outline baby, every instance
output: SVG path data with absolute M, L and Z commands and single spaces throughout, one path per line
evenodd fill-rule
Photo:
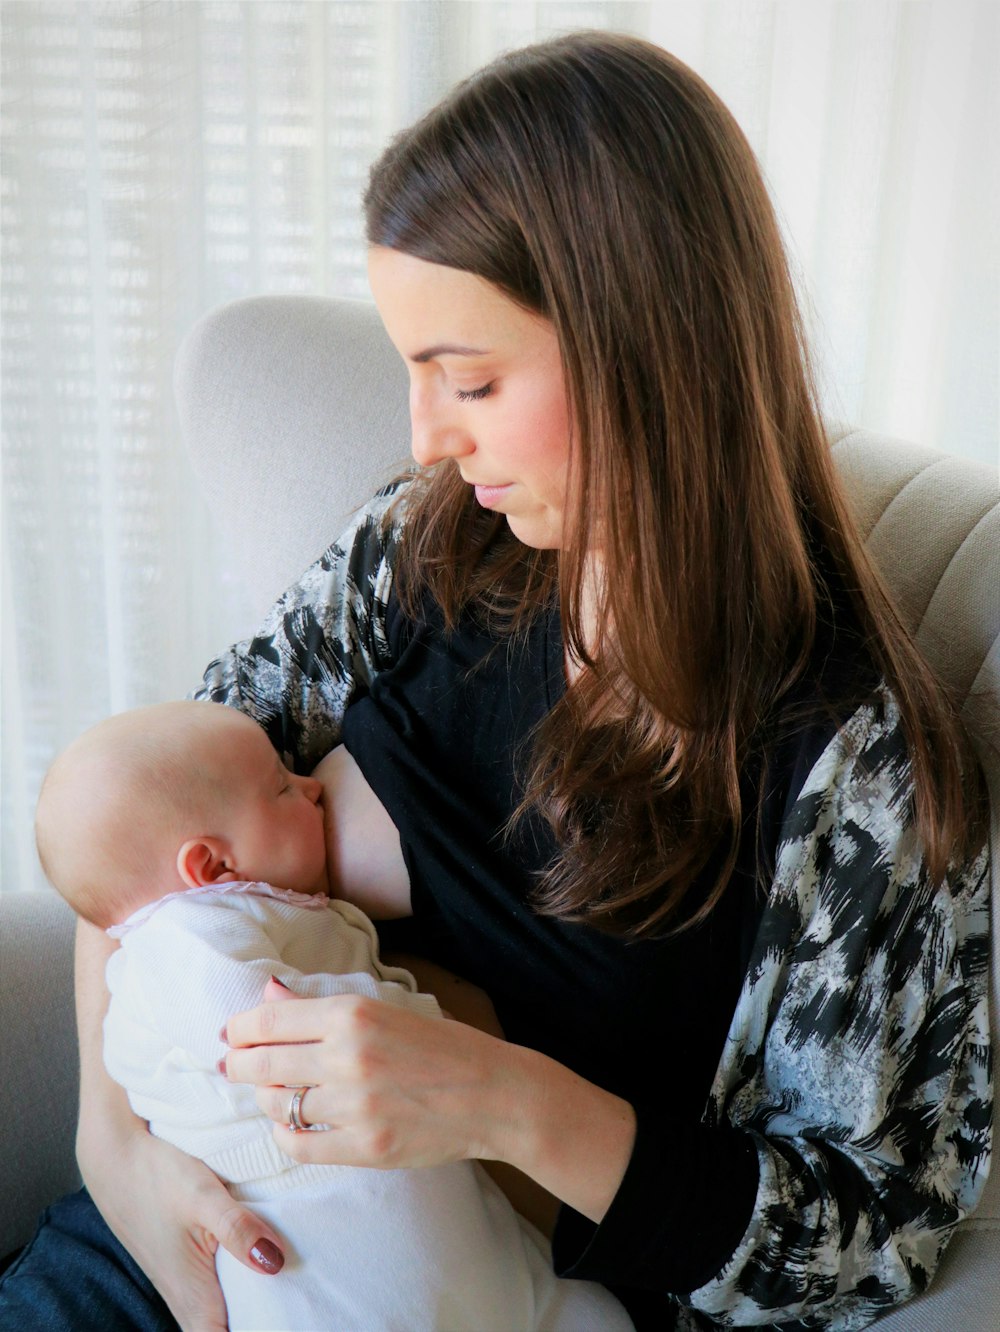
M 324 824 L 323 785 L 285 769 L 260 726 L 236 710 L 212 703 L 176 702 L 121 713 L 85 732 L 55 761 L 43 785 L 35 825 L 44 871 L 76 912 L 122 941 L 106 968 L 110 1002 L 104 1029 L 104 1062 L 153 1133 L 201 1159 L 284 1238 L 286 1262 L 276 1277 L 255 1273 L 218 1248 L 217 1267 L 232 1329 L 442 1332 L 628 1332 L 632 1324 L 614 1298 L 599 1285 L 555 1278 L 546 1239 L 514 1209 L 480 1165 L 467 1161 L 426 1169 L 388 1171 L 296 1163 L 278 1149 L 251 1086 L 227 1082 L 216 1067 L 226 1048 L 220 1034 L 230 1015 L 259 1004 L 270 976 L 305 998 L 357 992 L 437 1018 L 441 1011 L 407 971 L 380 963 L 375 929 L 365 914 L 329 890 L 349 891 L 353 874 L 406 874 L 395 829 L 346 751 L 335 751 L 337 778 Z

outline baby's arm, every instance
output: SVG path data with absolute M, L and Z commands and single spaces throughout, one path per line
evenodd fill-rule
M 321 952 L 329 955 L 330 972 L 304 970 L 289 961 L 289 948 L 279 949 L 260 921 L 220 899 L 168 904 L 126 939 L 108 965 L 108 983 L 117 1001 L 105 1027 L 105 1052 L 129 1049 L 129 1034 L 136 1026 L 150 1032 L 165 1046 L 183 1050 L 199 1067 L 211 1071 L 226 1048 L 219 1032 L 231 1015 L 261 1004 L 266 983 L 272 974 L 302 997 L 313 998 L 359 993 L 434 1016 L 441 1012 L 434 997 L 413 992 L 404 984 L 379 979 L 373 968 L 338 971 L 337 937 L 325 936 Z M 302 928 L 307 934 L 321 927 L 313 912 L 303 912 Z M 129 1087 L 127 1071 L 107 1064 L 112 1077 Z
M 332 895 L 352 903 L 372 919 L 392 919 L 411 915 L 410 885 L 396 827 L 345 747 L 340 745 L 329 753 L 311 774 L 322 782 L 326 837 L 328 874 Z

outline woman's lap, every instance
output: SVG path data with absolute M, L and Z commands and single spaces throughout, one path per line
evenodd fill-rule
M 33 1240 L 0 1277 L 0 1327 L 29 1328 L 36 1332 L 177 1332 L 178 1328 L 165 1303 L 128 1253 L 114 1237 L 84 1188 L 52 1205 L 43 1214 Z

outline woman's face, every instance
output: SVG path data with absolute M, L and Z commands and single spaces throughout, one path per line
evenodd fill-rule
M 424 467 L 452 458 L 481 505 L 504 515 L 515 537 L 531 547 L 555 549 L 562 545 L 569 467 L 570 429 L 562 366 L 552 323 L 519 307 L 491 284 L 470 273 L 434 264 L 382 246 L 369 250 L 369 281 L 380 315 L 409 372 L 413 457 Z

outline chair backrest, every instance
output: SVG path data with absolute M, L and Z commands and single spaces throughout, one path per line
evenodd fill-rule
M 349 515 L 410 460 L 407 374 L 370 303 L 305 297 L 260 297 L 233 302 L 207 314 L 184 339 L 175 361 L 175 395 L 184 439 L 212 513 L 230 547 L 256 610 L 261 614 L 346 525 Z
M 994 923 L 1000 921 L 1000 486 L 996 469 L 868 432 L 838 428 L 832 431 L 833 455 L 869 550 L 924 654 L 962 702 L 963 717 L 984 768 L 991 796 L 992 902 Z M 995 1228 L 1000 1222 L 1000 1170 L 994 1169 L 972 1225 Z M 1000 927 L 993 930 L 991 1021 L 994 1034 L 1000 1033 Z M 1000 1100 L 994 1114 L 995 1141 L 1000 1145 Z
M 234 548 L 262 611 L 341 530 L 349 513 L 408 460 L 407 376 L 371 305 L 357 301 L 294 297 L 263 297 L 232 303 L 208 314 L 188 336 L 178 354 L 175 385 L 184 436 L 213 513 Z M 872 555 L 926 654 L 964 701 L 964 713 L 991 788 L 995 920 L 1000 839 L 1000 491 L 996 469 L 864 431 L 831 426 L 832 452 Z M 977 1218 L 982 1225 L 1000 1220 L 1000 1170 L 995 1170 Z M 993 1024 L 999 1032 L 997 987 L 1000 976 L 1000 929 L 994 932 Z

